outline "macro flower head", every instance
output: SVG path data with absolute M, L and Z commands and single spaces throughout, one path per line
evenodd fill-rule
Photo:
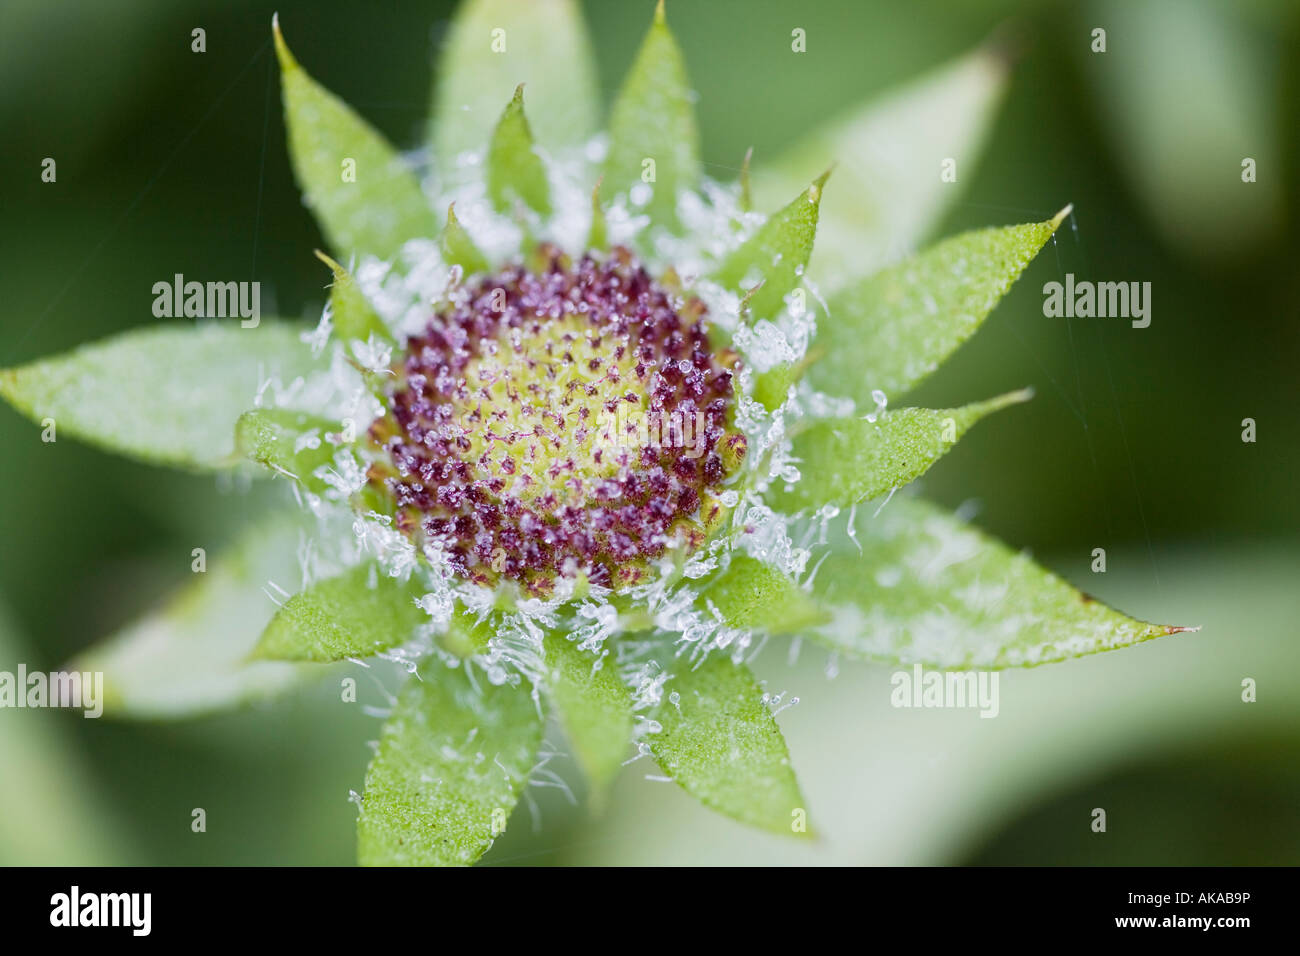
M 710 808 L 766 830 L 807 836 L 817 803 L 802 795 L 774 713 L 784 705 L 747 666 L 770 640 L 802 640 L 851 659 L 968 671 L 1030 666 L 1120 647 L 1184 629 L 1135 620 L 1085 596 L 1045 569 L 916 496 L 910 485 L 982 418 L 1029 399 L 1027 389 L 944 410 L 899 403 L 967 339 L 1071 212 L 960 235 L 913 250 L 936 211 L 946 150 L 974 152 L 986 104 L 971 92 L 997 87 L 1004 63 L 985 49 L 890 101 L 857 111 L 799 140 L 783 158 L 745 157 L 726 182 L 702 172 L 689 76 L 660 2 L 601 131 L 587 37 L 571 0 L 467 0 L 446 43 L 427 148 L 405 156 L 311 77 L 274 24 L 293 170 L 328 245 L 329 302 L 314 329 L 286 323 L 163 325 L 2 374 L 0 392 L 35 419 L 138 458 L 195 470 L 257 467 L 286 488 L 284 518 L 251 531 L 225 585 L 252 607 L 250 633 L 130 631 L 89 652 L 81 667 L 105 672 L 112 711 L 162 717 L 212 709 L 271 694 L 347 660 L 388 666 L 405 679 L 388 712 L 358 801 L 358 854 L 363 863 L 471 864 L 491 846 L 528 783 L 552 780 L 548 759 L 559 748 L 574 755 L 595 804 L 624 763 L 645 758 Z
M 699 299 L 672 292 L 653 280 L 628 249 L 617 247 L 599 260 L 589 253 L 575 263 L 557 248 L 540 249 L 534 261 L 477 278 L 418 335 L 408 338 L 397 384 L 384 391 L 388 411 L 369 431 L 389 459 L 371 471 L 393 497 L 399 529 L 447 553 L 456 575 L 487 587 L 508 578 L 532 596 L 547 597 L 562 578 L 609 588 L 640 583 L 653 575 L 646 562 L 661 558 L 670 546 L 692 551 L 721 520 L 723 482 L 744 457 L 745 436 L 729 426 L 732 416 L 734 353 L 713 354 Z

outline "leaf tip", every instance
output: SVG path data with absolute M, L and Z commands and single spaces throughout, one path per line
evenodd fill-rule
M 1011 405 L 1025 403 L 1031 400 L 1035 395 L 1035 390 L 1031 385 L 1027 387 L 1007 393 L 993 400 L 994 405 L 999 409 L 1007 407 Z
M 1069 203 L 1054 216 L 1049 222 L 1051 228 L 1054 232 L 1064 220 L 1072 214 L 1073 208 L 1073 204 Z
M 313 250 L 315 256 L 330 269 L 336 279 L 342 279 L 347 277 L 347 272 L 342 265 L 320 249 Z
M 763 287 L 766 283 L 766 277 L 759 280 L 757 284 L 745 292 L 738 306 L 738 310 L 742 315 L 748 308 L 750 302 L 753 298 Z
M 278 18 L 278 12 L 274 12 L 272 19 L 272 26 L 273 36 L 276 52 L 282 71 L 286 72 L 298 68 L 298 63 L 289 49 L 282 33 Z
M 829 178 L 836 164 L 832 163 L 826 170 L 811 183 L 806 192 L 808 202 L 813 205 L 818 205 L 820 201 L 822 189 Z
M 747 150 L 743 159 L 739 177 L 741 192 L 741 206 L 743 211 L 747 212 L 752 209 L 751 175 L 750 171 L 754 148 L 750 146 Z
M 666 25 L 666 19 L 665 0 L 658 0 L 655 11 L 653 21 L 655 25 Z
M 991 69 L 1004 76 L 1019 62 L 1024 58 L 1027 44 L 1023 31 L 1014 20 L 999 25 L 986 40 L 980 49 L 978 54 Z

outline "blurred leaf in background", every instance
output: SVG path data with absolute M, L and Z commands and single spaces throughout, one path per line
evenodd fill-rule
M 141 862 L 141 857 L 126 839 L 114 814 L 107 810 L 80 753 L 65 726 L 55 726 L 49 710 L 5 710 L 0 739 L 0 865 L 118 865 Z M 27 649 L 21 644 L 4 609 L 0 606 L 0 671 L 12 675 L 29 660 Z M 58 716 L 66 720 L 84 720 L 79 710 Z
M 1280 82 L 1281 35 L 1262 24 L 1250 24 L 1235 14 L 1241 5 L 1209 0 L 1149 0 L 1141 3 L 1098 0 L 1081 6 L 1075 20 L 1093 31 L 1103 30 L 1104 53 L 1094 43 L 1074 45 L 1080 68 L 1097 97 L 1092 109 L 1109 136 L 1107 146 L 1168 242 L 1197 257 L 1249 261 L 1260 248 L 1277 239 L 1283 217 L 1284 169 L 1281 159 L 1282 111 Z

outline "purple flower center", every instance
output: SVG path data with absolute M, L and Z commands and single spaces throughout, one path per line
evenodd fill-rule
M 463 285 L 409 344 L 388 399 L 389 414 L 373 423 L 370 435 L 387 450 L 393 468 L 371 470 L 396 500 L 398 526 L 417 540 L 440 542 L 457 573 L 485 584 L 508 577 L 541 594 L 549 592 L 557 576 L 585 575 L 595 584 L 619 588 L 643 579 L 650 561 L 675 547 L 697 548 L 724 512 L 714 492 L 744 456 L 744 438 L 731 426 L 735 355 L 711 350 L 702 302 L 656 283 L 625 248 L 574 263 L 553 247 L 540 248 L 536 267 L 512 266 Z

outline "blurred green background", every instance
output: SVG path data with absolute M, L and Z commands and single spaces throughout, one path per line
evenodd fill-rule
M 1123 652 L 1004 676 L 1002 717 L 982 722 L 973 713 L 896 711 L 886 706 L 890 668 L 844 663 L 829 681 L 824 653 L 806 648 L 794 668 L 772 651 L 758 665 L 771 684 L 803 699 L 781 717 L 822 841 L 810 848 L 759 837 L 708 813 L 634 763 L 598 822 L 549 791 L 537 793 L 539 828 L 515 825 L 487 862 L 1300 863 L 1300 588 L 1300 453 L 1300 276 L 1296 225 L 1300 172 L 1300 6 L 1283 0 L 1042 3 L 696 0 L 668 5 L 698 93 L 705 160 L 713 176 L 730 177 L 748 147 L 772 157 L 815 123 L 994 38 L 1016 56 L 1007 95 L 977 169 L 962 168 L 963 195 L 934 233 L 1044 218 L 1073 201 L 1076 222 L 1042 253 L 976 338 L 914 398 L 921 404 L 956 404 L 1032 383 L 1037 399 L 978 428 L 926 478 L 926 493 L 947 504 L 979 502 L 977 523 L 1137 617 L 1205 625 L 1202 631 Z M 151 285 L 176 273 L 261 281 L 264 313 L 317 319 L 327 278 L 310 253 L 322 241 L 292 182 L 268 30 L 276 8 L 300 62 L 401 146 L 420 142 L 436 50 L 453 4 L 122 0 L 108 6 L 53 0 L 7 0 L 0 12 L 0 302 L 0 366 L 11 366 L 153 320 Z M 172 725 L 115 724 L 52 711 L 0 711 L 0 862 L 347 863 L 353 858 L 353 805 L 379 722 L 320 687 L 248 712 Z M 216 550 L 276 494 L 131 464 L 69 441 L 41 444 L 38 429 L 1 407 L 0 669 L 48 669 L 142 613 L 188 577 L 191 547 Z M 1117 320 L 1045 320 L 1041 286 L 1067 272 L 1100 280 L 1151 281 L 1154 321 L 1143 331 Z M 652 3 L 589 0 L 587 9 L 607 103 L 647 25 Z M 208 833 L 190 833 L 190 808 L 208 809 Z M 1107 548 L 1107 574 L 1088 572 L 1092 548 Z M 1240 702 L 1241 678 L 1259 680 L 1259 702 Z M 1089 831 L 1092 807 L 1108 809 L 1108 833 Z M 1240 182 L 1243 156 L 1258 159 L 1258 183 Z M 58 184 L 39 181 L 45 156 L 57 158 Z M 190 53 L 192 28 L 206 29 L 207 53 Z M 792 28 L 807 31 L 807 53 L 790 53 Z M 1093 28 L 1107 29 L 1108 52 L 1090 52 Z M 1257 420 L 1258 442 L 1240 441 L 1245 417 Z

